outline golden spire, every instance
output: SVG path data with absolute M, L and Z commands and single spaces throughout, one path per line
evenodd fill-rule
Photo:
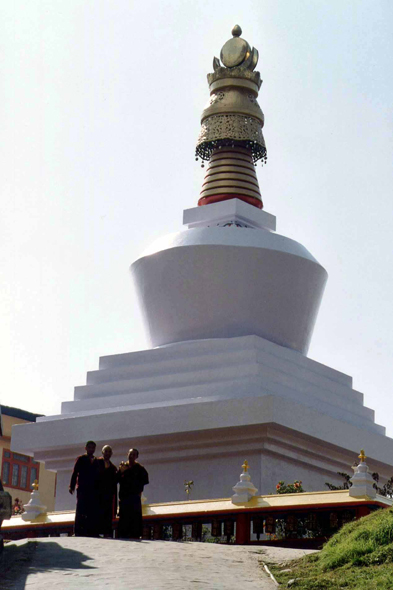
M 260 74 L 254 70 L 258 61 L 258 51 L 250 46 L 246 40 L 240 37 L 242 31 L 238 24 L 232 30 L 233 37 L 225 43 L 220 52 L 220 61 L 216 56 L 213 61 L 213 73 L 208 74 L 210 97 L 201 117 L 201 128 L 196 147 L 196 160 L 201 159 L 204 168 L 204 161 L 209 161 L 209 165 L 198 204 L 203 205 L 235 198 L 242 200 L 259 208 L 263 207 L 261 196 L 254 166 L 259 159 L 266 163 L 266 147 L 262 131 L 264 123 L 264 116 L 257 99 L 261 83 Z
M 39 487 L 38 481 L 39 480 L 35 479 L 32 485 L 33 486 L 31 486 L 34 491 L 38 491 Z
M 245 460 L 242 466 L 244 473 L 248 473 L 247 472 L 249 468 L 249 465 L 247 460 Z
M 367 458 L 363 449 L 360 451 L 360 455 L 357 457 L 359 458 L 361 462 L 365 462 L 366 457 Z

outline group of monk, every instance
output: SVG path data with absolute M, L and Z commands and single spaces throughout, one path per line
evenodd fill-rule
M 138 449 L 130 449 L 127 461 L 121 462 L 118 469 L 111 461 L 112 449 L 108 444 L 102 448 L 102 457 L 95 458 L 96 445 L 95 441 L 87 441 L 85 448 L 85 453 L 77 458 L 75 464 L 69 487 L 70 495 L 77 489 L 77 500 L 75 520 L 75 536 L 98 537 L 98 536 L 113 537 L 113 520 L 117 510 L 117 485 L 120 484 L 119 495 L 119 519 L 117 537 L 139 539 L 142 535 L 142 513 L 141 498 L 144 487 L 149 483 L 148 474 L 145 468 L 137 461 L 139 454 Z

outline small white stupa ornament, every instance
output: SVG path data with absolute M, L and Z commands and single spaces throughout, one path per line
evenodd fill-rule
M 352 485 L 349 489 L 349 496 L 356 497 L 367 496 L 372 498 L 376 497 L 376 491 L 373 485 L 374 481 L 371 475 L 368 471 L 368 467 L 365 461 L 367 457 L 362 449 L 359 456 L 360 462 L 358 466 L 354 468 L 354 474 L 350 481 L 351 481 Z
M 25 511 L 22 515 L 22 519 L 25 521 L 31 521 L 37 518 L 41 514 L 45 514 L 47 510 L 46 506 L 42 504 L 38 489 L 39 488 L 37 479 L 32 485 L 33 492 L 32 490 L 30 501 L 25 505 L 24 504 Z
M 248 471 L 249 467 L 246 459 L 242 465 L 243 471 L 240 476 L 240 481 L 232 488 L 235 493 L 231 499 L 233 503 L 245 503 L 249 501 L 253 496 L 255 496 L 258 490 L 251 481 L 250 473 L 249 475 Z

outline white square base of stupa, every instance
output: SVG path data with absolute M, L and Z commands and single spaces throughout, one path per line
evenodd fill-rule
M 351 377 L 307 358 L 301 354 L 256 336 L 182 342 L 150 350 L 102 357 L 97 371 L 88 372 L 86 386 L 75 387 L 74 402 L 63 402 L 61 415 L 39 418 L 36 423 L 13 427 L 12 444 L 13 451 L 31 454 L 57 472 L 56 510 L 74 508 L 75 500 L 67 491 L 75 457 L 83 452 L 87 439 L 96 440 L 99 450 L 103 444 L 110 444 L 114 451 L 114 463 L 124 459 L 130 446 L 140 449 L 140 461 L 148 469 L 151 484 L 144 490 L 149 502 L 185 500 L 184 481 L 193 480 L 192 498 L 196 499 L 228 497 L 232 495 L 232 488 L 238 481 L 244 459 L 248 459 L 252 481 L 261 494 L 273 493 L 279 480 L 302 480 L 304 489 L 308 491 L 326 490 L 325 482 L 340 483 L 337 471 L 352 473 L 351 466 L 362 448 L 366 451 L 370 471 L 378 471 L 382 480 L 393 475 L 393 439 L 386 437 L 384 428 L 374 423 L 374 411 L 363 406 L 363 394 L 353 389 Z

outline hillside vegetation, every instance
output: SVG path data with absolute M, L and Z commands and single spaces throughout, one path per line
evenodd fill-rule
M 338 589 L 355 590 L 393 590 L 393 508 L 379 510 L 366 517 L 343 526 L 341 530 L 329 540 L 320 552 L 296 561 L 279 568 L 271 563 L 271 568 L 279 583 L 286 587 L 289 580 L 296 580 L 289 587 L 304 590 L 334 590 Z M 290 571 L 281 571 L 289 568 Z

